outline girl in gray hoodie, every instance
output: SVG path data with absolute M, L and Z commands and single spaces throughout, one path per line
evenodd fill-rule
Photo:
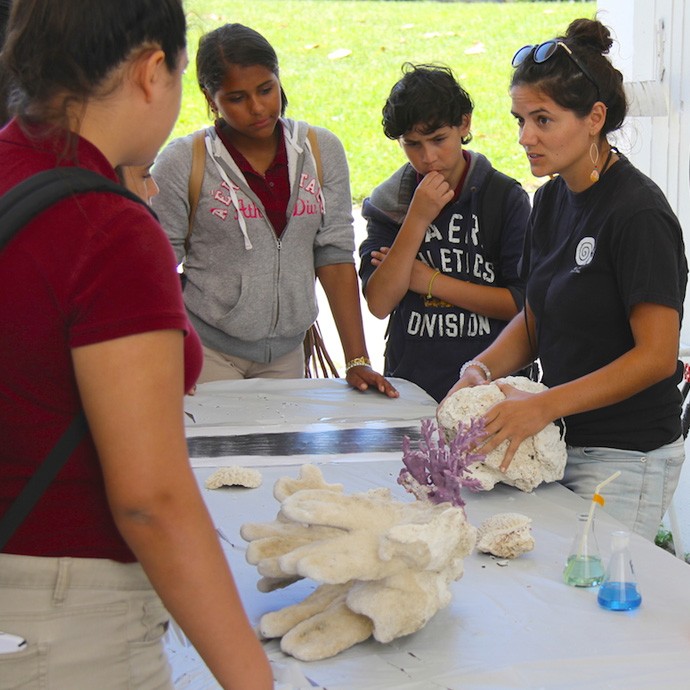
M 204 131 L 205 162 L 200 196 L 190 229 L 190 181 L 195 133 L 173 141 L 158 157 L 153 171 L 160 193 L 153 205 L 180 261 L 184 261 L 186 281 L 184 296 L 189 316 L 204 344 L 204 367 L 199 381 L 264 377 L 296 378 L 304 376 L 303 341 L 318 312 L 314 280 L 318 276 L 328 299 L 345 354 L 347 383 L 363 391 L 370 386 L 394 398 L 397 391 L 380 375 L 371 369 L 364 338 L 354 257 L 354 238 L 348 168 L 343 146 L 332 132 L 282 117 L 288 102 L 280 83 L 277 56 L 265 37 L 241 24 L 227 24 L 201 37 L 197 58 L 197 78 L 216 123 Z

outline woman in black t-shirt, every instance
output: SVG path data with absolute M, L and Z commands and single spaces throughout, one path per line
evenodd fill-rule
M 538 356 L 548 390 L 532 396 L 501 384 L 507 398 L 486 413 L 487 452 L 506 440 L 510 441 L 502 466 L 507 467 L 521 442 L 555 420 L 564 418 L 568 457 L 563 483 L 588 500 L 598 484 L 619 469 L 622 475 L 607 487 L 606 510 L 632 530 L 653 539 L 675 489 L 684 457 L 678 386 L 683 368 L 677 359 L 687 271 L 682 233 L 677 219 L 657 185 L 639 171 L 607 141 L 607 135 L 620 127 L 627 111 L 621 75 L 605 56 L 612 43 L 608 29 L 596 20 L 574 20 L 564 37 L 520 49 L 512 60 L 515 70 L 511 84 L 512 111 L 519 124 L 520 138 L 534 175 L 554 177 L 536 192 L 522 266 L 527 275 L 527 304 L 492 345 L 464 367 L 462 376 L 451 392 L 519 369 Z

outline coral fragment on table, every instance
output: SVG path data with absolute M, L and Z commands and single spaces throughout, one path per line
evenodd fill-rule
M 517 513 L 499 513 L 484 521 L 477 530 L 477 550 L 485 553 L 489 553 L 500 558 L 512 559 L 532 550 L 535 544 L 531 531 L 531 519 L 524 515 Z
M 259 470 L 235 465 L 220 468 L 211 474 L 205 481 L 205 487 L 208 489 L 216 489 L 225 486 L 240 486 L 248 488 L 258 488 L 262 483 L 262 476 Z

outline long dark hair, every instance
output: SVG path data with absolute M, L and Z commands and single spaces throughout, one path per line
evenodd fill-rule
M 250 66 L 259 65 L 268 69 L 279 78 L 278 58 L 274 49 L 264 36 L 247 26 L 237 23 L 228 23 L 202 36 L 199 43 L 196 59 L 197 78 L 200 88 L 211 97 L 221 88 L 230 65 Z M 287 97 L 281 85 L 280 89 L 282 105 L 280 114 L 283 115 L 288 103 Z

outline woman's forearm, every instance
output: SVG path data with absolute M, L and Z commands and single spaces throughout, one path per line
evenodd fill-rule
M 235 690 L 264 690 L 272 687 L 272 674 L 261 645 L 251 628 L 212 523 L 201 498 L 192 472 L 178 468 L 176 481 L 167 484 L 163 491 L 136 505 L 129 501 L 113 500 L 113 512 L 118 528 L 140 562 L 164 604 L 224 688 Z
M 359 295 L 359 284 L 354 264 L 345 263 L 343 264 L 333 264 L 320 267 L 316 270 L 316 275 L 321 283 L 327 298 L 340 339 L 346 361 L 359 357 L 368 357 L 364 333 Z
M 412 272 L 410 284 L 410 289 L 424 296 L 428 295 L 430 286 L 432 297 L 483 316 L 508 321 L 516 315 L 518 308 L 511 292 L 507 288 L 481 284 L 477 284 L 441 273 L 434 275 L 435 270 L 416 259 Z
M 189 464 L 183 424 L 183 332 L 170 330 L 138 334 L 74 349 L 72 355 L 82 403 L 98 454 L 112 517 L 164 602 L 226 690 L 267 690 L 273 686 L 268 661 L 247 620 L 209 516 Z
M 374 316 L 382 319 L 388 316 L 398 305 L 409 289 L 414 289 L 411 285 L 414 276 L 415 264 L 419 263 L 416 257 L 428 226 L 434 217 L 435 207 L 424 204 L 423 199 L 416 202 L 414 199 L 391 247 L 380 248 L 385 256 L 367 282 L 365 292 L 365 296 L 369 309 Z

